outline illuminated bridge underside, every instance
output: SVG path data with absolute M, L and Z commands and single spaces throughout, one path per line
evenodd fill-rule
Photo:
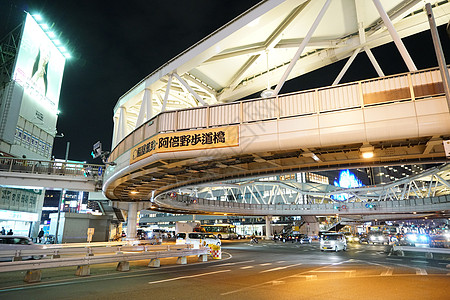
M 118 164 L 108 169 L 103 190 L 106 196 L 112 200 L 139 201 L 148 200 L 151 196 L 186 186 L 246 177 L 255 177 L 284 172 L 362 167 L 366 166 L 447 162 L 442 141 L 450 138 L 450 116 L 446 100 L 442 92 L 442 85 L 438 70 L 421 71 L 292 94 L 269 99 L 246 100 L 242 102 L 161 113 L 123 140 L 114 150 L 109 158 Z M 131 148 L 143 141 L 163 132 L 176 132 L 202 128 L 226 128 L 231 125 L 239 127 L 239 146 L 225 148 L 157 153 L 134 163 L 130 164 Z M 368 147 L 373 147 L 374 158 L 364 159 L 360 154 Z
M 248 215 L 246 214 L 279 215 L 300 215 L 311 214 L 328 215 L 332 214 L 353 215 L 367 214 L 376 215 L 381 219 L 381 215 L 398 214 L 405 214 L 409 217 L 418 217 L 410 213 L 430 214 L 444 216 L 450 212 L 450 166 L 446 164 L 425 171 L 417 175 L 393 181 L 392 183 L 366 187 L 343 189 L 339 187 L 324 184 L 310 183 L 301 183 L 293 181 L 266 181 L 250 180 L 220 185 L 209 184 L 189 189 L 182 189 L 183 194 L 172 197 L 166 194 L 156 198 L 153 204 L 153 209 L 201 214 L 222 213 Z M 348 200 L 342 201 L 333 201 L 332 196 L 346 194 Z M 248 211 L 255 208 L 254 212 Z

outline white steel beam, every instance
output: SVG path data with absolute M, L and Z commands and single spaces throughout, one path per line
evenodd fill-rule
M 173 73 L 173 77 L 174 75 L 180 83 L 190 92 L 190 94 L 194 96 L 197 101 L 201 103 L 204 106 L 208 106 L 208 104 L 195 92 L 189 84 L 176 73 Z
M 171 75 L 170 73 L 169 78 L 166 88 L 165 95 L 163 100 L 162 109 L 161 107 L 161 112 L 164 112 L 166 110 L 167 102 L 170 90 L 172 79 L 172 73 Z
M 383 72 L 376 59 L 369 48 L 368 47 L 364 47 L 364 51 L 365 51 L 368 57 L 375 69 L 378 75 L 378 76 L 383 77 L 385 76 Z
M 319 13 L 315 20 L 304 39 L 300 45 L 298 49 L 287 68 L 285 72 L 281 78 L 274 91 L 274 95 L 278 95 L 281 89 L 288 77 L 295 65 L 299 59 L 303 51 L 311 38 L 312 35 L 318 26 L 322 18 L 325 13 L 331 2 L 331 0 L 326 0 L 326 2 Z
M 332 84 L 333 86 L 339 84 L 340 81 L 345 74 L 348 69 L 356 57 L 357 55 L 361 50 L 361 48 L 357 48 L 359 49 L 356 49 L 348 60 Z
M 152 92 L 150 89 L 146 88 L 144 91 L 144 93 L 138 117 L 136 123 L 136 128 L 143 124 L 144 123 L 152 117 Z
M 417 68 L 414 63 L 402 41 L 399 36 L 387 14 L 381 4 L 379 0 L 372 0 L 376 8 L 394 41 L 394 42 L 410 72 L 417 71 Z

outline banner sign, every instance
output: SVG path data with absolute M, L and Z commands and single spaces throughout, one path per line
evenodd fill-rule
M 173 152 L 179 151 L 198 150 L 210 149 L 214 148 L 233 147 L 239 145 L 239 130 L 238 126 L 231 126 L 227 127 L 215 128 L 200 130 L 185 131 L 161 134 L 156 135 L 148 139 L 132 148 L 130 158 L 130 165 L 140 160 L 148 157 L 156 153 Z

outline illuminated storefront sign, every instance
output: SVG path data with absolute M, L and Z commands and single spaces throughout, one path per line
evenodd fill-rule
M 157 153 L 194 150 L 202 150 L 215 148 L 232 147 L 239 145 L 239 130 L 238 126 L 232 126 L 228 127 L 199 130 L 160 134 L 148 139 L 131 149 L 130 164 L 131 164 Z
M 15 211 L 4 210 L 0 210 L 0 220 L 6 220 L 21 221 L 25 221 L 30 222 L 39 220 L 38 219 L 38 214 L 36 213 L 23 212 Z

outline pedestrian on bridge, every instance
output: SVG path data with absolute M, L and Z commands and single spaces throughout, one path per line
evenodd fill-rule
M 2 227 L 2 229 L 0 233 L 2 234 L 0 235 L 6 235 L 6 231 L 4 227 Z
M 13 233 L 12 229 L 10 229 L 7 234 L 8 235 L 13 235 Z

